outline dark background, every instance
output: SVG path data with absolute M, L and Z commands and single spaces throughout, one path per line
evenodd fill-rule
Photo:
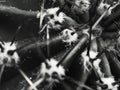
M 11 41 L 18 27 L 21 25 L 21 27 L 20 31 L 17 35 L 16 40 L 20 45 L 24 43 L 24 40 L 30 40 L 33 36 L 37 36 L 37 33 L 39 29 L 39 19 L 33 19 L 35 20 L 21 18 L 23 17 L 16 19 L 15 17 L 11 16 L 6 16 L 2 14 L 0 14 L 0 39 L 2 39 L 4 41 Z M 20 84 L 19 83 L 24 80 L 15 68 L 5 68 L 5 70 L 2 77 L 2 81 L 0 85 L 0 90 L 17 90 Z M 21 65 L 22 68 L 29 77 L 30 75 L 31 70 L 35 70 L 33 69 L 40 65 L 40 61 L 41 63 L 38 53 L 35 51 L 38 49 L 32 49 L 30 50 L 22 56 L 21 60 L 24 61 Z M 41 0 L 6 0 L 5 2 L 1 2 L 1 5 L 11 6 L 14 7 L 24 10 L 28 10 L 36 11 L 40 10 L 40 6 Z M 32 51 L 32 53 L 27 53 L 30 51 Z M 48 7 L 50 6 L 47 3 Z M 48 1 L 50 0 L 46 0 Z M 56 50 L 57 52 L 57 49 Z

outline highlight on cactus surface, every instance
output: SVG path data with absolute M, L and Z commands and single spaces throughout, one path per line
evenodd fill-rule
M 0 90 L 119 90 L 120 88 L 120 27 L 120 0 L 13 0 L 0 0 Z

